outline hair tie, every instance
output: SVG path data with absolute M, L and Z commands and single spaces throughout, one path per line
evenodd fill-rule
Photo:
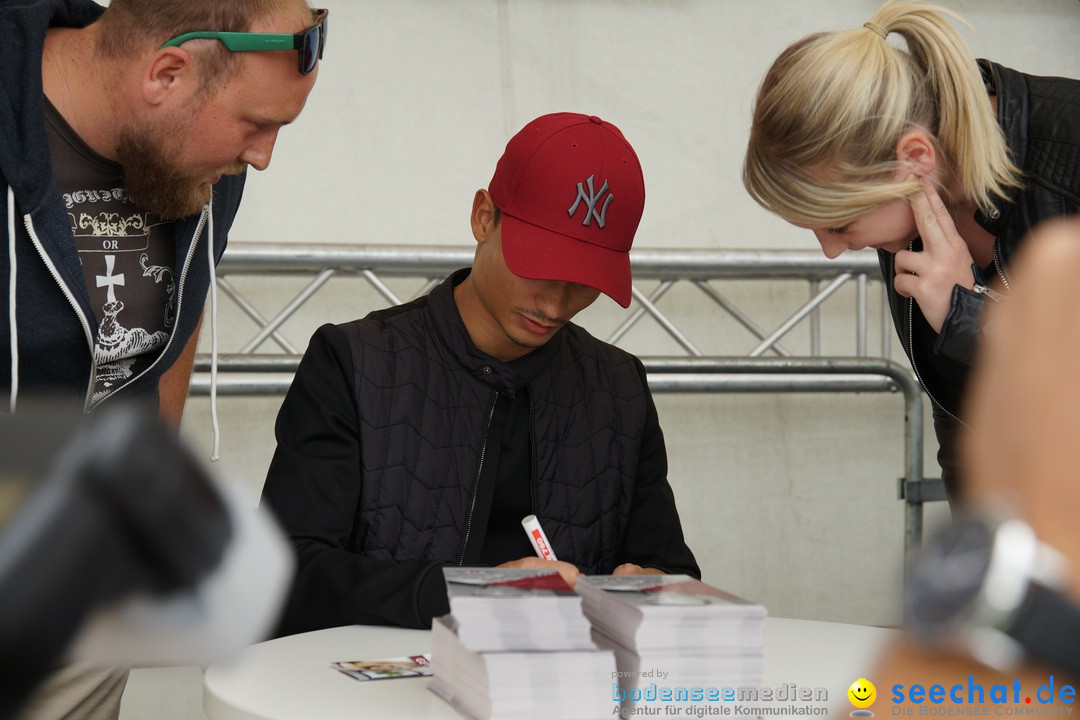
M 884 27 L 872 21 L 867 22 L 862 26 L 878 35 L 883 39 L 887 38 L 888 32 Z

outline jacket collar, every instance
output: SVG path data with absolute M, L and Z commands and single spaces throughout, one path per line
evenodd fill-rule
M 992 89 L 997 99 L 997 120 L 1005 135 L 1007 144 L 1011 151 L 1014 164 L 1021 168 L 1025 167 L 1027 148 L 1026 138 L 1028 111 L 1027 85 L 1021 73 L 984 59 L 978 59 L 978 65 L 984 80 Z M 999 202 L 999 212 L 996 218 L 988 216 L 981 211 L 976 212 L 976 220 L 982 227 L 995 236 L 999 235 L 1014 207 L 1019 188 L 1009 189 L 1009 200 Z
M 471 272 L 471 268 L 464 268 L 453 273 L 429 293 L 428 305 L 436 333 L 449 351 L 476 380 L 500 392 L 513 397 L 517 390 L 525 386 L 549 368 L 565 340 L 562 330 L 556 332 L 549 342 L 519 359 L 509 362 L 503 362 L 479 350 L 472 341 L 455 303 L 453 291 Z

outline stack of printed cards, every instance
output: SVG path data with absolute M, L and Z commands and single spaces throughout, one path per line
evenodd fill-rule
M 452 705 L 464 716 L 478 720 L 511 720 L 594 719 L 611 715 L 613 705 L 610 689 L 611 680 L 616 674 L 616 665 L 611 650 L 506 650 L 498 652 L 475 652 L 467 649 L 461 642 L 452 616 L 445 616 L 434 620 L 432 636 L 432 661 L 433 675 L 429 688 Z
M 612 712 L 611 681 L 617 676 L 613 651 L 598 649 L 590 638 L 590 625 L 582 610 L 582 599 L 553 571 L 449 568 L 445 571 L 452 614 L 434 620 L 432 638 L 432 679 L 428 687 L 467 717 L 479 719 L 569 719 L 605 717 Z
M 451 613 L 458 626 L 458 638 L 467 649 L 480 652 L 510 650 L 595 650 L 596 646 L 591 638 L 591 626 L 582 609 L 583 599 L 554 570 L 540 569 L 463 568 L 444 568 Z
M 611 648 L 616 653 L 619 681 L 613 689 L 614 698 L 627 701 L 664 701 L 666 688 L 668 701 L 686 700 L 679 691 L 687 688 L 760 686 L 764 674 L 763 637 L 765 608 L 706 584 L 687 575 L 657 576 L 591 576 L 578 578 L 574 589 L 585 598 L 583 607 L 594 628 L 594 638 L 601 647 Z

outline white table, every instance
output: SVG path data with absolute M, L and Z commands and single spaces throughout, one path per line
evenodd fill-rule
M 331 668 L 332 661 L 384 659 L 430 652 L 430 635 L 428 631 L 366 626 L 348 626 L 270 640 L 247 648 L 234 662 L 212 664 L 204 673 L 204 709 L 211 720 L 354 720 L 358 718 L 459 719 L 457 712 L 427 689 L 428 678 L 412 678 L 359 682 Z M 765 625 L 765 688 L 775 688 L 793 683 L 799 687 L 828 689 L 830 703 L 844 708 L 848 685 L 871 672 L 878 653 L 895 631 L 872 627 L 803 620 L 768 618 Z

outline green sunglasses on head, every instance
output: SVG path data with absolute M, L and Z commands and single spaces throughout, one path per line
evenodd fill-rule
M 234 52 L 255 51 L 296 50 L 298 54 L 298 67 L 301 74 L 306 75 L 313 71 L 318 61 L 322 56 L 326 41 L 328 9 L 312 9 L 315 24 L 295 34 L 246 32 L 210 31 L 197 31 L 181 34 L 165 42 L 159 49 L 178 46 L 187 41 L 197 39 L 215 39 L 223 43 L 227 49 Z

